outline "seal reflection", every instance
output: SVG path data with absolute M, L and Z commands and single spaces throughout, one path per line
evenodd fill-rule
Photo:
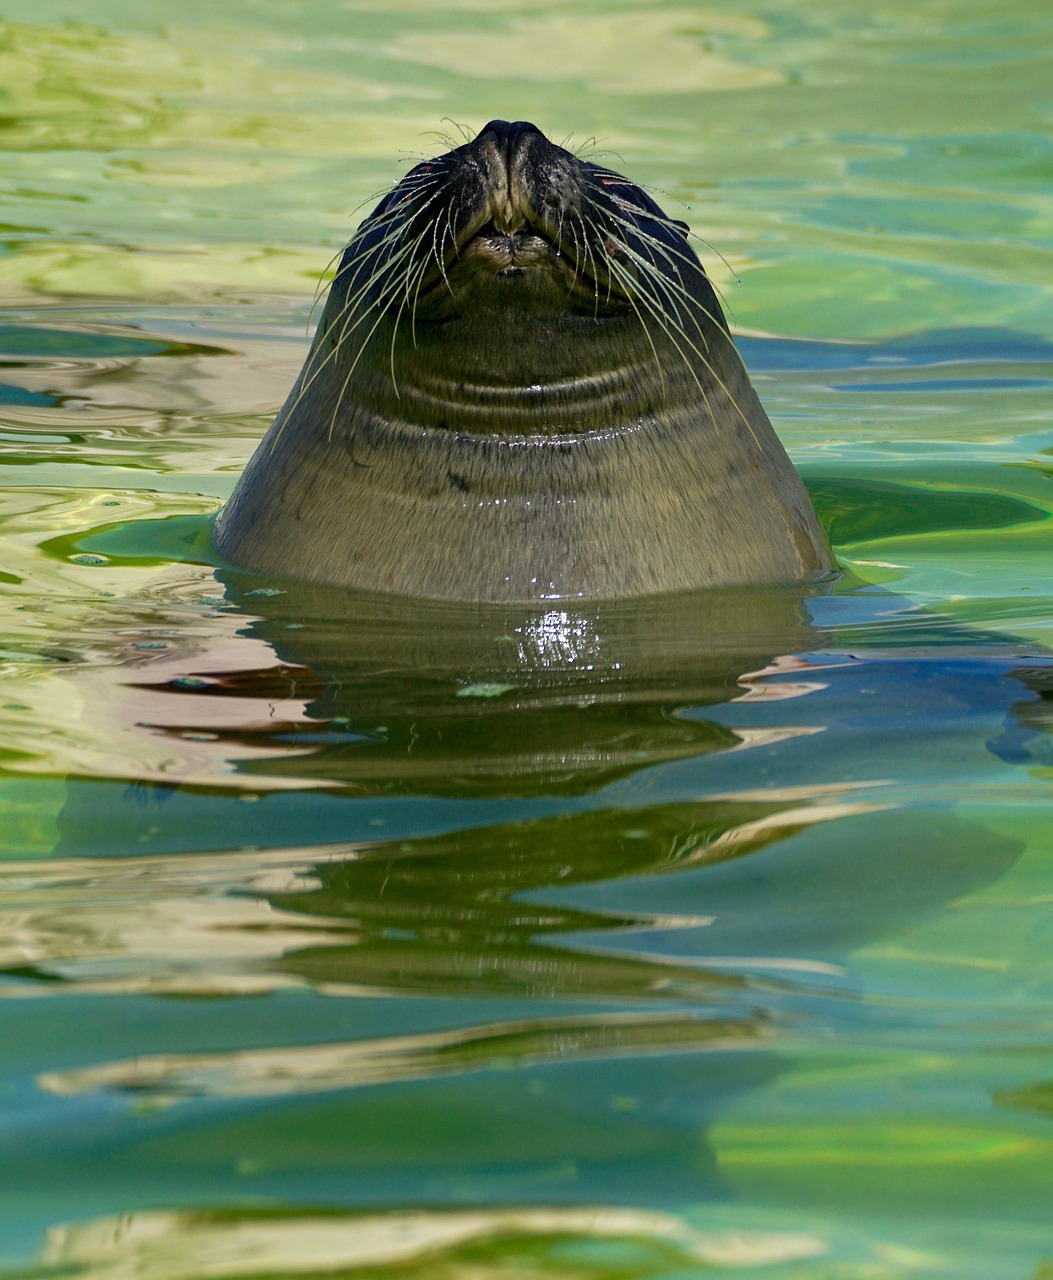
M 283 584 L 279 594 L 258 596 L 255 578 L 229 577 L 228 590 L 239 606 L 256 615 L 244 634 L 273 648 L 281 666 L 266 679 L 265 695 L 273 698 L 280 675 L 305 698 L 303 726 L 289 730 L 286 741 L 300 750 L 259 765 L 266 773 L 319 781 L 356 795 L 432 795 L 489 800 L 518 795 L 545 804 L 546 798 L 588 795 L 660 761 L 701 755 L 735 746 L 741 738 L 704 716 L 683 716 L 684 709 L 718 705 L 743 694 L 742 675 L 766 667 L 777 655 L 811 650 L 819 644 L 797 589 L 703 592 L 570 608 L 475 605 L 351 593 L 299 584 Z M 237 681 L 243 692 L 253 679 L 232 674 L 194 690 L 192 695 L 209 700 Z
M 938 663 L 829 651 L 799 592 L 701 593 L 582 608 L 476 607 L 358 595 L 228 578 L 245 645 L 274 659 L 256 670 L 188 661 L 165 681 L 136 680 L 137 717 L 180 746 L 199 707 L 215 760 L 236 758 L 260 801 L 244 807 L 243 846 L 290 844 L 274 823 L 275 805 L 299 815 L 295 875 L 255 882 L 264 853 L 244 846 L 209 924 L 251 936 L 258 948 L 240 961 L 237 977 L 326 996 L 320 1030 L 296 1040 L 275 1020 L 262 1047 L 136 1055 L 44 1081 L 57 1094 L 103 1091 L 188 1107 L 197 1120 L 156 1129 L 148 1157 L 160 1168 L 205 1159 L 226 1179 L 228 1151 L 267 1152 L 259 1194 L 295 1198 L 304 1169 L 338 1201 L 624 1203 L 712 1200 L 727 1191 L 708 1139 L 713 1120 L 787 1069 L 785 1029 L 857 996 L 847 961 L 866 941 L 889 934 L 1006 870 L 1020 847 L 944 811 L 896 810 L 877 783 L 908 761 L 896 736 L 900 705 L 937 714 L 949 689 L 993 726 L 1024 690 L 1006 660 Z M 878 689 L 892 744 L 837 737 L 858 727 L 848 708 Z M 163 807 L 174 825 L 199 797 L 177 788 Z M 63 982 L 93 981 L 89 965 L 66 968 Z M 256 922 L 234 912 L 248 897 L 264 908 Z M 323 800 L 330 815 L 325 843 L 314 821 Z
M 599 940 L 663 926 L 647 914 L 553 905 L 546 892 L 738 859 L 778 842 L 789 831 L 870 809 L 870 801 L 843 796 L 836 785 L 781 793 L 761 787 L 661 801 L 650 794 L 656 769 L 813 731 L 809 726 L 737 732 L 706 712 L 758 691 L 749 673 L 793 670 L 794 655 L 822 647 L 799 590 L 704 592 L 571 608 L 494 607 L 405 600 L 289 584 L 259 592 L 258 579 L 230 576 L 227 591 L 252 617 L 245 634 L 272 647 L 279 664 L 268 671 L 212 673 L 207 680 L 177 679 L 180 701 L 212 704 L 201 722 L 242 754 L 241 773 L 335 793 L 346 800 L 348 857 L 330 843 L 308 889 L 270 896 L 274 908 L 328 922 L 319 943 L 283 953 L 281 969 L 316 987 L 574 998 L 709 998 L 751 984 L 727 968 L 707 968 L 703 953 L 677 962 L 599 945 Z M 446 829 L 393 840 L 354 821 L 362 800 L 414 803 L 425 796 L 448 801 Z M 263 711 L 218 733 L 214 704 L 233 693 L 241 711 L 254 689 L 261 701 L 288 707 L 293 694 L 303 699 L 303 721 L 272 723 Z M 704 929 L 709 921 L 678 914 L 678 929 Z M 800 696 L 814 686 L 783 681 L 782 694 Z

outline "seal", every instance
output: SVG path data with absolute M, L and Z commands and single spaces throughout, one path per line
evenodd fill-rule
M 532 123 L 494 120 L 472 141 L 414 167 L 363 222 L 343 254 L 305 368 L 216 522 L 217 551 L 231 565 L 277 577 L 427 598 L 491 601 L 623 598 L 697 588 L 800 582 L 829 575 L 836 567 L 810 501 L 755 394 L 704 269 L 686 240 L 687 226 L 669 218 L 643 190 L 624 176 L 551 144 Z

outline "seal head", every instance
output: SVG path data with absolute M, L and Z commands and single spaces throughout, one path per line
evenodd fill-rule
M 217 521 L 217 549 L 234 565 L 281 577 L 423 597 L 505 601 L 633 596 L 700 587 L 797 582 L 827 575 L 835 566 L 809 500 L 753 391 L 711 285 L 679 224 L 629 179 L 553 145 L 531 123 L 491 121 L 473 141 L 413 168 L 365 220 L 344 253 L 308 358 L 288 400 Z

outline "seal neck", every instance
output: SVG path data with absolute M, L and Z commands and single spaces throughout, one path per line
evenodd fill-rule
M 657 406 L 646 392 L 653 380 L 653 372 L 635 364 L 592 374 L 526 383 L 495 385 L 466 378 L 452 378 L 438 370 L 413 370 L 412 377 L 400 378 L 398 366 L 386 377 L 373 377 L 357 389 L 358 398 L 377 416 L 401 420 L 427 428 L 479 435 L 552 436 L 605 433 L 652 414 Z
M 332 361 L 332 382 L 347 386 L 349 397 L 377 418 L 396 419 L 425 428 L 494 436 L 557 436 L 579 434 L 607 434 L 698 398 L 697 375 L 677 352 L 668 350 L 660 335 L 649 340 L 635 316 L 614 319 L 564 314 L 542 326 L 517 324 L 506 314 L 490 312 L 486 317 L 460 317 L 437 324 L 393 329 L 386 319 L 359 352 L 332 352 L 332 337 L 323 337 L 315 359 Z

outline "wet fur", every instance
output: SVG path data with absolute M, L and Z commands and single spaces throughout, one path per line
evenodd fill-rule
M 292 392 L 217 523 L 217 548 L 235 565 L 289 578 L 432 598 L 516 600 L 644 595 L 685 588 L 799 581 L 830 572 L 834 565 L 811 505 L 751 386 L 706 275 L 679 225 L 628 179 L 550 144 L 532 125 L 493 123 L 470 142 L 413 169 L 367 218 L 344 253 L 308 359 Z

